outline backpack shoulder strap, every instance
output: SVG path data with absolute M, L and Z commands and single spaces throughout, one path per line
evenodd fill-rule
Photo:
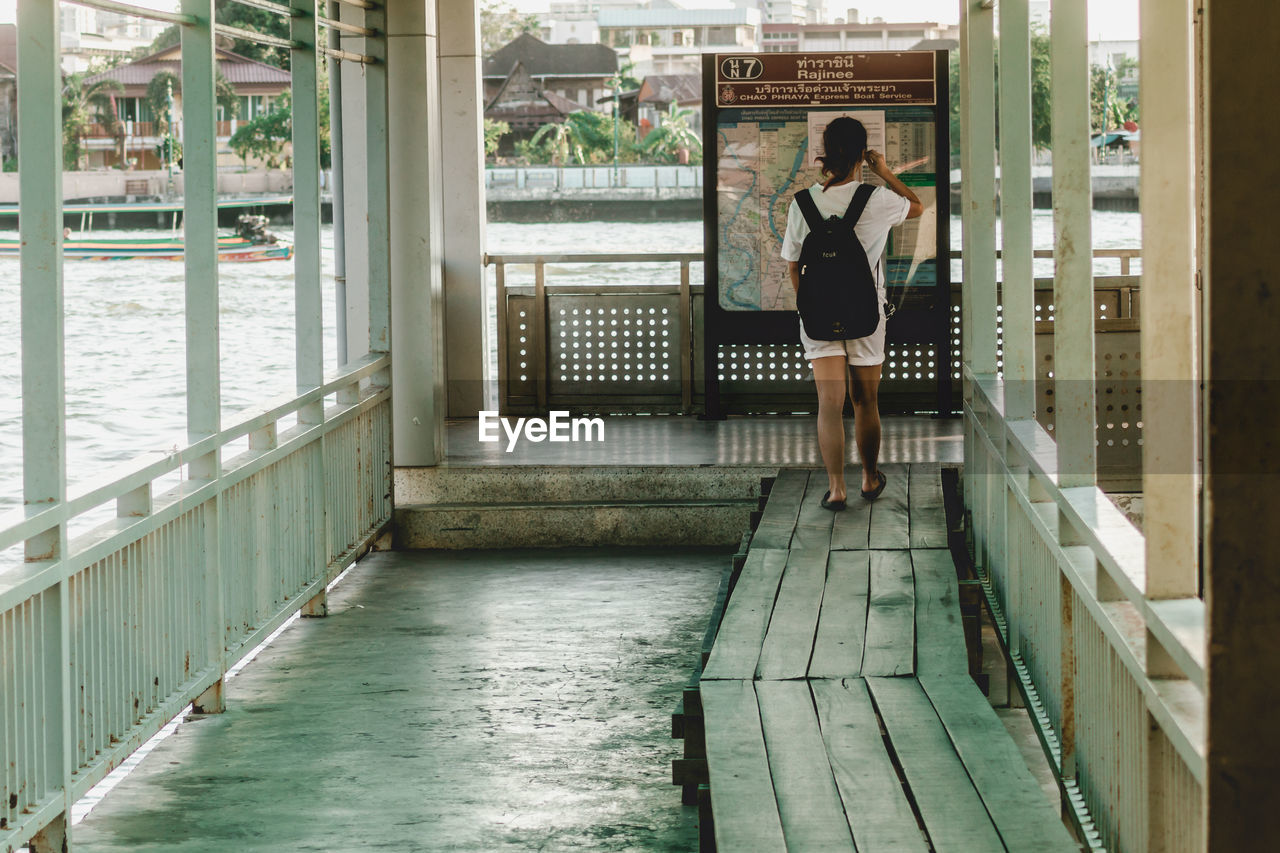
M 816 231 L 823 226 L 823 219 L 812 197 L 811 191 L 807 188 L 796 193 L 794 198 L 811 231 Z
M 851 227 L 856 225 L 866 206 L 875 188 L 872 184 L 862 183 L 857 188 L 843 218 Z

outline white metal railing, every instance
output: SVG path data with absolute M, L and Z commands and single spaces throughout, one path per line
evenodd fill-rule
M 1052 434 L 1037 422 L 1034 282 L 1032 270 L 1029 22 L 1027 0 L 1004 0 L 999 4 L 1001 185 L 1003 313 L 996 318 L 994 129 L 993 4 L 964 2 L 961 26 L 963 184 L 965 501 L 972 523 L 975 562 L 1062 790 L 1064 803 L 1091 848 L 1119 851 L 1205 850 L 1206 708 L 1206 627 L 1204 601 L 1198 596 L 1195 362 L 1192 159 L 1187 144 L 1191 130 L 1189 6 L 1144 4 L 1142 55 L 1160 57 L 1160 70 L 1143 75 L 1144 154 L 1143 296 L 1141 303 L 1144 537 L 1098 488 L 1094 293 L 1092 288 L 1087 91 L 1089 85 L 1084 4 L 1054 4 L 1051 17 L 1055 231 L 1053 365 L 1055 422 Z M 1151 133 L 1152 121 L 1170 133 Z M 997 371 L 998 334 L 1003 370 Z
M 27 563 L 0 576 L 0 753 L 8 758 L 0 775 L 0 843 L 18 846 L 95 784 L 176 714 L 220 682 L 226 671 L 300 608 L 316 598 L 391 519 L 390 391 L 370 380 L 387 369 L 390 356 L 373 355 L 335 375 L 311 392 L 275 403 L 204 440 L 159 460 L 127 464 L 48 509 L 16 512 L 0 528 L 1 549 L 114 501 L 117 518 L 68 544 L 63 559 Z M 151 483 L 247 436 L 251 449 L 223 463 L 216 478 L 186 478 L 177 488 L 153 497 Z M 65 673 L 73 699 L 65 714 L 51 715 Z M 327 403 L 318 423 L 304 419 L 317 403 Z M 64 762 L 60 743 L 73 745 Z
M 684 188 L 698 188 L 702 186 L 702 166 L 624 164 L 615 168 L 611 165 L 491 167 L 485 169 L 485 190 L 510 189 L 542 189 L 556 191 L 625 188 L 671 189 Z
M 329 18 L 318 15 L 315 0 L 250 3 L 289 18 L 289 39 L 215 26 L 213 0 L 181 0 L 179 13 L 162 13 L 112 0 L 74 0 L 84 5 L 178 23 L 182 29 L 187 444 L 172 454 L 123 466 L 69 496 L 67 487 L 63 334 L 59 3 L 20 0 L 18 7 L 23 455 L 23 510 L 0 520 L 0 551 L 19 552 L 15 568 L 0 568 L 0 851 L 30 845 L 35 853 L 67 852 L 70 805 L 189 703 L 209 713 L 223 710 L 222 679 L 228 670 L 295 612 L 323 616 L 325 587 L 389 523 L 391 515 L 390 256 L 386 118 L 385 5 L 356 0 L 329 3 Z M 296 394 L 225 426 L 222 419 L 216 205 L 215 31 L 292 50 Z M 338 373 L 325 377 L 322 312 L 318 58 L 360 63 L 359 75 L 331 68 L 330 86 L 350 85 L 366 141 L 352 158 L 362 190 L 360 232 L 338 229 L 335 237 L 356 236 L 341 275 L 352 274 L 338 300 L 339 318 L 351 312 L 367 334 L 349 341 L 340 324 Z M 321 26 L 363 37 L 359 54 L 317 44 Z M 113 503 L 116 517 L 79 538 L 68 535 L 75 523 L 87 524 Z M 332 115 L 336 136 L 342 136 L 342 109 Z

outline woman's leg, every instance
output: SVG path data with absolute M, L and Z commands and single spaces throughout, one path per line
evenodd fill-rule
M 877 469 L 881 437 L 881 427 L 878 409 L 878 387 L 880 382 L 882 365 L 867 366 L 853 366 L 850 392 L 855 414 L 855 439 L 863 467 L 861 491 L 872 491 L 878 486 Z
M 847 490 L 844 477 L 845 445 L 843 418 L 843 406 L 848 387 L 848 369 L 846 357 L 843 355 L 818 358 L 811 360 L 819 401 L 817 428 L 820 452 L 828 475 L 831 501 L 846 500 Z

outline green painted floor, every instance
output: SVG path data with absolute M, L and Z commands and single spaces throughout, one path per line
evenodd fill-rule
M 697 848 L 695 810 L 681 807 L 669 768 L 681 745 L 670 739 L 670 714 L 692 665 L 727 554 L 718 551 L 602 550 L 377 553 L 365 558 L 331 594 L 329 617 L 297 621 L 228 684 L 227 713 L 182 723 L 72 831 L 76 851 L 130 851 L 685 851 Z

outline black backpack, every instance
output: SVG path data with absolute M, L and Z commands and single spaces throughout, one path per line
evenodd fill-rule
M 843 217 L 833 216 L 823 221 L 808 188 L 796 194 L 795 199 L 810 228 L 801 248 L 797 305 L 806 335 L 813 340 L 846 340 L 867 337 L 875 331 L 880 321 L 880 306 L 874 278 L 865 250 L 853 230 L 875 188 L 864 183 L 858 186 Z

